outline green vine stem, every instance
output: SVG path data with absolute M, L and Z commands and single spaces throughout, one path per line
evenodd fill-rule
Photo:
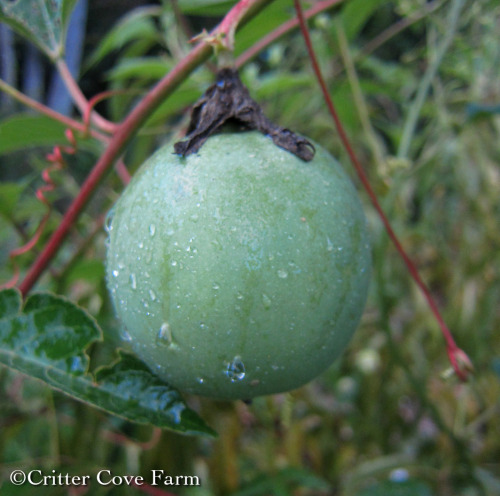
M 420 113 L 423 106 L 433 80 L 434 79 L 446 53 L 454 38 L 457 29 L 461 11 L 466 0 L 454 0 L 451 6 L 447 24 L 446 31 L 441 42 L 436 51 L 435 58 L 424 73 L 415 98 L 410 108 L 406 121 L 404 125 L 401 139 L 397 155 L 398 158 L 407 158 L 417 125 Z
M 164 99 L 168 97 L 196 68 L 209 58 L 212 52 L 212 48 L 209 44 L 201 42 L 170 72 L 152 88 L 129 114 L 122 123 L 118 124 L 108 146 L 96 163 L 81 188 L 78 194 L 68 209 L 60 224 L 48 240 L 42 251 L 28 270 L 19 288 L 23 296 L 28 293 L 43 273 L 59 249 L 77 219 L 101 181 L 125 147 L 130 139 Z M 274 0 L 240 0 L 228 13 L 220 26 L 214 30 L 213 35 L 227 35 L 228 31 L 242 25 Z

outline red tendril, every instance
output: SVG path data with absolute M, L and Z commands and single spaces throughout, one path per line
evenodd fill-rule
M 47 207 L 47 211 L 40 222 L 33 236 L 23 245 L 10 251 L 9 257 L 13 266 L 13 275 L 10 280 L 0 286 L 0 290 L 14 287 L 17 283 L 19 279 L 20 271 L 19 267 L 15 260 L 19 256 L 32 250 L 39 240 L 43 232 L 52 211 L 52 206 L 45 194 L 55 189 L 56 185 L 51 176 L 53 172 L 63 169 L 67 165 L 62 153 L 71 154 L 75 154 L 77 149 L 77 142 L 71 129 L 65 129 L 65 136 L 70 146 L 59 145 L 55 146 L 52 152 L 47 154 L 46 158 L 49 164 L 41 173 L 44 184 L 37 189 L 35 193 L 36 198 Z

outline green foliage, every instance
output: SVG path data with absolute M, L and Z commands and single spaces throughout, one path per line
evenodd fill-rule
M 178 4 L 181 11 L 187 14 L 214 16 L 220 16 L 225 14 L 236 2 L 236 0 L 179 0 Z
M 330 485 L 324 480 L 307 471 L 294 468 L 287 468 L 281 470 L 275 474 L 269 475 L 261 475 L 240 490 L 232 494 L 232 496 L 266 496 L 270 494 L 274 496 L 288 496 L 294 488 L 300 488 L 304 490 L 329 491 Z
M 356 496 L 432 496 L 432 492 L 426 484 L 416 480 L 394 481 L 389 480 L 371 486 L 359 492 Z
M 64 51 L 65 32 L 71 11 L 77 0 L 0 0 L 0 20 L 8 24 L 36 45 L 50 58 L 55 60 L 61 57 Z
M 150 476 L 151 470 L 201 475 L 202 487 L 160 488 L 173 494 L 192 496 L 266 494 L 362 496 L 366 494 L 496 496 L 500 491 L 499 440 L 500 357 L 499 326 L 500 274 L 499 85 L 498 1 L 492 0 L 464 1 L 456 27 L 450 24 L 450 13 L 457 0 L 429 2 L 423 0 L 343 1 L 309 21 L 313 43 L 342 122 L 398 236 L 421 272 L 459 344 L 470 356 L 477 370 L 474 379 L 463 385 L 446 378 L 448 363 L 442 339 L 427 306 L 402 264 L 366 196 L 360 191 L 372 233 L 374 273 L 367 311 L 347 353 L 318 380 L 290 394 L 255 399 L 252 404 L 214 402 L 190 396 L 183 400 L 126 352 L 115 362 L 120 329 L 105 289 L 103 265 L 106 237 L 99 224 L 124 187 L 113 173 L 103 181 L 43 278 L 23 306 L 15 290 L 0 293 L 1 366 L 0 371 L 0 494 L 68 494 L 68 487 L 15 487 L 5 482 L 15 467 L 95 476 L 102 467 L 119 474 Z M 79 82 L 89 98 L 104 89 L 119 91 L 95 108 L 109 120 L 121 121 L 159 79 L 172 70 L 191 51 L 190 36 L 214 23 L 234 1 L 179 0 L 158 5 L 113 11 L 106 30 L 90 37 Z M 44 212 L 34 193 L 45 184 L 40 174 L 47 166 L 44 156 L 54 144 L 66 145 L 62 126 L 41 115 L 25 114 L 20 105 L 0 108 L 0 284 L 10 279 L 17 264 L 22 278 L 58 224 L 106 144 L 77 137 L 78 150 L 61 171 L 52 174 L 56 189 L 46 194 L 54 207 L 47 227 L 33 249 L 11 261 L 10 252 L 30 240 Z M 296 29 L 275 41 L 241 68 L 242 76 L 271 119 L 326 146 L 354 177 L 315 81 L 301 35 Z M 186 131 L 187 109 L 213 81 L 213 66 L 200 67 L 155 111 L 123 153 L 131 172 L 161 144 Z M 71 2 L 0 1 L 0 18 L 25 36 L 53 59 L 61 57 Z M 238 56 L 294 14 L 290 0 L 276 0 L 236 35 L 236 51 Z M 100 487 L 94 483 L 87 493 L 94 496 L 137 495 L 137 489 Z M 397 156 L 405 126 L 410 137 L 405 154 Z M 407 481 L 393 481 L 394 471 L 403 468 L 409 473 Z M 452 39 L 442 58 L 435 58 L 446 35 Z M 35 15 L 40 4 L 52 9 L 48 18 Z M 415 109 L 415 126 L 407 126 L 411 107 Z M 423 77 L 433 64 L 435 71 L 427 85 Z M 211 439 L 209 425 L 220 435 Z M 422 104 L 415 105 L 417 94 L 423 95 Z M 179 431 L 203 436 L 179 436 Z M 181 19 L 192 29 L 185 32 Z
M 51 145 L 59 143 L 64 135 L 65 126 L 59 122 L 45 116 L 24 114 L 18 114 L 0 121 L 0 134 L 3 138 L 0 142 L 0 154 L 5 154 L 20 150 L 25 152 L 27 148 L 45 145 Z
M 101 338 L 101 332 L 94 320 L 84 311 L 65 299 L 49 294 L 36 293 L 28 297 L 21 311 L 21 296 L 15 289 L 0 291 L 0 362 L 19 371 L 43 381 L 55 388 L 83 401 L 136 422 L 144 422 L 185 433 L 201 435 L 214 433 L 184 404 L 178 392 L 166 385 L 151 373 L 147 367 L 134 357 L 125 354 L 113 367 L 99 369 L 94 380 L 88 373 L 89 360 L 86 351 L 90 344 Z

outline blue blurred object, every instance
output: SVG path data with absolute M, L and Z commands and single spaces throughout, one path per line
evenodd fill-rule
M 14 50 L 14 35 L 10 28 L 7 25 L 0 23 L 0 78 L 8 84 L 15 87 L 16 62 Z M 10 110 L 13 106 L 12 100 L 2 92 L 0 92 L 0 113 L 3 110 Z
M 88 0 L 79 0 L 76 4 L 71 16 L 68 29 L 65 46 L 65 57 L 66 63 L 71 73 L 75 79 L 78 79 L 84 45 L 88 5 Z M 47 97 L 47 105 L 62 114 L 67 115 L 71 114 L 72 104 L 72 100 L 61 78 L 58 73 L 54 71 Z
M 26 95 L 45 104 L 60 113 L 66 115 L 71 114 L 73 105 L 71 98 L 63 82 L 56 69 L 49 65 L 46 58 L 34 45 L 27 43 L 20 43 L 12 31 L 6 24 L 0 23 L 0 78 L 11 86 L 18 88 Z M 79 0 L 76 4 L 71 16 L 67 32 L 65 47 L 65 60 L 70 72 L 74 78 L 78 80 L 83 52 L 88 8 L 88 0 Z M 5 115 L 14 111 L 14 100 L 0 91 L 0 112 Z M 47 71 L 51 71 L 48 78 L 46 77 Z M 50 81 L 46 87 L 46 80 Z

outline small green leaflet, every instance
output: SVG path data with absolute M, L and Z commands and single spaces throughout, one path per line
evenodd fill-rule
M 85 351 L 91 343 L 101 339 L 102 333 L 93 318 L 83 310 L 64 298 L 47 293 L 37 293 L 28 297 L 23 308 L 21 294 L 15 289 L 0 290 L 0 363 L 40 380 L 57 389 L 77 399 L 134 422 L 146 423 L 186 434 L 212 436 L 216 434 L 195 413 L 187 407 L 179 392 L 163 382 L 156 376 L 136 357 L 123 353 L 115 364 L 99 370 L 94 378 L 88 372 L 89 359 Z
M 65 126 L 59 122 L 45 116 L 39 115 L 32 115 L 25 113 L 19 113 L 0 121 L 0 154 L 10 153 L 21 150 L 25 150 L 30 147 L 41 146 L 49 146 L 64 142 L 64 134 Z
M 72 10 L 77 0 L 0 0 L 0 19 L 40 48 L 52 61 L 62 57 L 67 24 Z

